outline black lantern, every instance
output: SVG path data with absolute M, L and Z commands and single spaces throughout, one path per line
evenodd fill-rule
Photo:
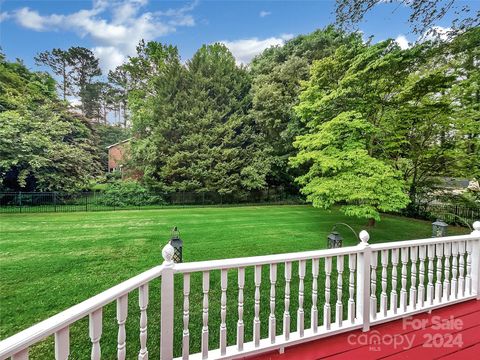
M 328 243 L 327 245 L 329 249 L 334 248 L 338 248 L 342 247 L 342 242 L 343 238 L 337 231 L 333 231 L 328 235 L 327 240 L 328 238 Z
M 170 242 L 170 246 L 171 244 L 174 249 L 174 253 L 173 260 L 175 263 L 181 263 L 182 261 L 182 257 L 183 241 L 180 239 L 179 234 L 178 228 L 175 226 L 172 230 L 172 236 Z
M 443 221 L 439 219 L 436 220 L 438 221 L 433 222 L 432 225 L 432 237 L 443 237 L 447 235 L 447 232 L 448 224 L 447 224 Z

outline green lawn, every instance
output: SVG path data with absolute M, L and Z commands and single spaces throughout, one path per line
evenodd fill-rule
M 194 261 L 300 251 L 325 248 L 327 235 L 335 222 L 346 222 L 358 230 L 362 229 L 365 221 L 346 217 L 335 211 L 318 210 L 308 206 L 253 206 L 225 208 L 198 208 L 79 213 L 0 214 L 0 308 L 1 316 L 0 339 L 4 338 L 73 305 L 141 272 L 161 263 L 161 249 L 169 238 L 171 229 L 175 224 L 179 227 L 184 244 L 184 261 Z M 372 243 L 426 237 L 430 237 L 431 227 L 428 222 L 385 215 L 375 228 L 369 230 Z M 159 345 L 159 280 L 152 282 L 150 290 L 148 346 L 152 358 L 158 357 Z M 192 277 L 191 310 L 191 351 L 199 351 L 201 320 L 201 275 L 197 274 Z M 138 351 L 138 295 L 135 291 L 129 298 L 129 312 L 127 324 L 127 358 L 135 358 Z M 219 273 L 211 273 L 210 312 L 210 335 L 212 348 L 218 344 L 220 302 Z M 115 307 L 113 303 L 105 309 L 102 351 L 106 358 L 113 358 L 116 350 L 116 332 Z M 71 329 L 72 359 L 87 358 L 90 350 L 87 321 L 83 320 Z M 228 345 L 235 343 L 236 305 L 236 273 L 230 270 L 229 277 L 227 324 L 229 330 Z M 252 269 L 247 269 L 247 278 L 245 307 L 246 341 L 252 338 L 253 300 L 253 280 Z M 179 355 L 181 338 L 182 280 L 180 276 L 176 280 L 176 348 L 175 355 Z M 264 266 L 262 289 L 262 335 L 266 337 L 267 331 L 269 285 L 268 280 L 268 269 Z M 277 323 L 279 331 L 283 309 L 283 268 L 279 267 L 277 293 Z M 52 358 L 53 342 L 51 338 L 33 349 L 32 358 Z M 309 324 L 311 297 L 311 264 L 307 263 L 305 304 L 307 325 Z M 294 265 L 292 288 L 292 329 L 296 327 L 297 271 Z M 356 244 L 356 240 L 347 231 L 340 229 L 345 238 L 344 246 Z M 467 233 L 467 229 L 450 227 L 450 234 Z M 319 305 L 323 300 L 323 287 L 319 285 Z M 332 291 L 332 304 L 336 300 Z

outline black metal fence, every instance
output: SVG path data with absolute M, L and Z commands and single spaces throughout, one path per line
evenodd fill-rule
M 83 192 L 71 194 L 52 192 L 0 192 L 0 213 L 19 213 L 52 212 L 100 211 L 117 210 L 159 208 L 173 206 L 206 206 L 242 204 L 295 204 L 304 203 L 303 199 L 298 195 L 288 193 L 281 188 L 271 188 L 240 194 L 222 194 L 215 192 L 198 192 L 152 193 L 148 204 L 130 199 L 117 198 L 112 200 L 112 196 L 102 192 Z
M 465 223 L 471 224 L 475 221 L 480 220 L 480 206 L 476 207 L 473 207 L 462 204 L 429 204 L 422 208 L 420 216 L 431 220 L 440 219 L 448 223 L 453 224 L 465 225 Z

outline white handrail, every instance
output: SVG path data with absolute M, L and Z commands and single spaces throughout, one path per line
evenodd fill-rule
M 144 284 L 152 280 L 161 276 L 164 266 L 160 265 L 144 272 L 117 285 L 103 292 L 49 318 L 26 329 L 0 342 L 0 359 L 5 359 L 26 348 L 38 342 L 82 318 L 88 315 L 94 311 L 112 302 L 118 298 L 134 290 Z
M 455 242 L 476 239 L 480 239 L 480 234 L 471 233 L 471 234 L 452 236 L 441 237 L 420 239 L 414 240 L 408 240 L 392 242 L 385 243 L 371 244 L 370 246 L 374 251 L 382 250 L 386 250 L 398 248 L 405 248 L 414 246 L 427 245 L 431 245 L 451 242 Z
M 362 248 L 358 246 L 351 246 L 349 247 L 339 248 L 308 251 L 292 253 L 277 254 L 260 256 L 237 258 L 204 261 L 175 264 L 174 271 L 176 273 L 185 273 L 225 269 L 232 269 L 241 267 L 245 267 L 257 265 L 276 264 L 285 262 L 314 259 L 342 255 L 346 255 L 356 253 L 362 250 Z

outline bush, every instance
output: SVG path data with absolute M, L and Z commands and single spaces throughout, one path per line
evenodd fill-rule
M 99 198 L 98 203 L 102 205 L 116 207 L 139 206 L 151 205 L 155 204 L 160 205 L 165 203 L 162 197 L 151 193 L 143 186 L 139 182 L 128 180 L 130 181 L 119 181 L 107 184 L 106 188 L 102 196 Z

